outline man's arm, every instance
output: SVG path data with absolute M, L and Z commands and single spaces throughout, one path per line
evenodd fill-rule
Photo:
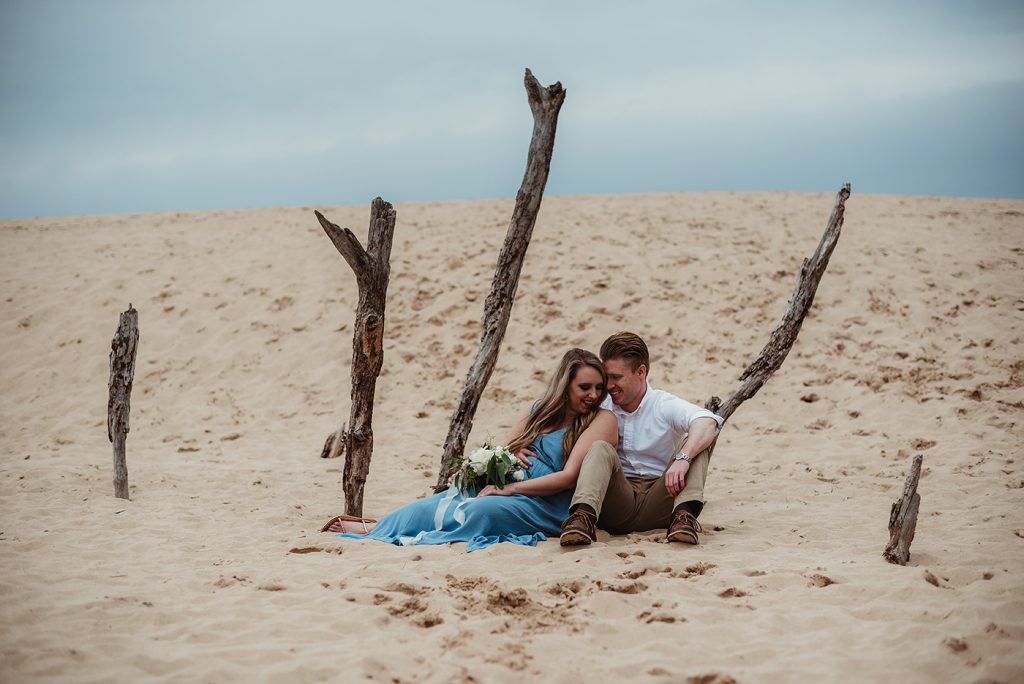
M 713 443 L 719 431 L 718 422 L 712 418 L 704 416 L 693 419 L 690 424 L 690 429 L 680 450 L 693 459 Z M 669 494 L 674 497 L 682 490 L 685 484 L 685 477 L 691 463 L 681 459 L 673 462 L 665 474 L 665 484 Z

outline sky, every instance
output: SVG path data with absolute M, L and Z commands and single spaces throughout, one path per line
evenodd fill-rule
M 0 0 L 0 218 L 362 203 L 376 196 L 395 201 L 514 197 L 522 180 L 532 121 L 522 81 L 527 66 L 544 86 L 559 80 L 568 91 L 559 119 L 547 195 L 682 191 L 836 191 L 844 181 L 863 193 L 1024 198 L 1024 2 L 995 0 L 952 2 L 679 2 L 473 1 L 398 2 L 174 0 Z

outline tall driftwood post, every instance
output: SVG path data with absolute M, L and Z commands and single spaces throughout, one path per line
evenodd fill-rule
M 126 465 L 126 438 L 129 431 L 130 398 L 132 389 L 139 332 L 138 327 L 138 312 L 129 303 L 129 309 L 120 315 L 119 325 L 111 344 L 108 407 L 108 438 L 113 446 L 113 482 L 115 497 L 129 499 L 127 466 Z
M 897 501 L 892 504 L 889 523 L 890 540 L 882 556 L 891 563 L 902 565 L 906 565 L 910 557 L 910 545 L 914 538 L 921 497 L 917 492 L 918 483 L 920 479 L 923 455 L 915 455 L 908 473 L 902 495 Z
M 480 399 L 493 371 L 510 316 L 523 264 L 541 203 L 549 172 L 558 116 L 566 93 L 559 81 L 544 89 L 530 71 L 526 68 L 524 83 L 534 121 L 533 130 L 528 152 L 526 169 L 496 267 L 491 289 L 484 305 L 480 346 L 470 370 L 458 405 L 453 413 L 443 450 L 438 485 L 445 483 L 449 475 L 448 458 L 463 453 Z
M 845 183 L 837 194 L 833 209 L 821 239 L 813 255 L 804 259 L 791 297 L 784 315 L 772 333 L 768 343 L 740 376 L 741 387 L 724 402 L 714 395 L 705 406 L 727 420 L 741 403 L 755 395 L 784 361 L 795 342 L 804 320 L 813 302 L 816 290 L 839 238 L 844 219 L 845 203 L 851 193 L 850 183 Z M 710 457 L 717 440 L 707 450 Z
M 383 363 L 383 342 L 386 294 L 389 280 L 390 267 L 389 263 L 396 217 L 396 213 L 391 204 L 378 197 L 372 201 L 366 250 L 350 230 L 336 226 L 316 210 L 315 215 L 328 236 L 355 274 L 358 288 L 358 304 L 354 329 L 351 376 L 351 410 L 347 431 L 339 430 L 339 437 L 344 441 L 345 459 L 343 482 L 346 515 L 362 516 L 363 495 L 373 447 L 372 416 L 376 382 Z

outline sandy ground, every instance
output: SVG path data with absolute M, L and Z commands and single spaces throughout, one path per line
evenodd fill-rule
M 341 461 L 318 458 L 324 437 L 347 417 L 355 279 L 307 208 L 0 221 L 2 296 L 0 467 L 0 670 L 3 681 L 547 681 L 786 682 L 799 681 L 1024 682 L 1024 288 L 1024 201 L 860 196 L 854 187 L 842 236 L 797 344 L 780 372 L 725 425 L 711 468 L 700 546 L 667 545 L 659 532 L 601 538 L 595 546 L 566 551 L 550 540 L 532 548 L 504 544 L 467 555 L 463 546 L 402 548 L 320 534 L 320 523 L 341 509 Z M 800 261 L 814 250 L 833 203 L 833 195 L 713 193 L 547 198 L 535 230 L 507 335 L 470 441 L 504 435 L 569 345 L 596 350 L 606 335 L 625 328 L 644 334 L 652 349 L 652 382 L 696 402 L 730 393 L 784 310 Z M 450 415 L 477 346 L 482 308 L 513 200 L 399 204 L 388 302 L 384 370 L 377 387 L 375 455 L 366 489 L 366 514 L 381 514 L 430 490 Z M 106 412 L 109 342 L 129 301 L 139 309 L 141 334 L 128 448 L 131 502 L 113 498 Z M 900 493 L 910 458 L 924 454 L 921 514 L 909 566 L 883 562 L 890 505 Z M 318 208 L 365 240 L 368 205 Z

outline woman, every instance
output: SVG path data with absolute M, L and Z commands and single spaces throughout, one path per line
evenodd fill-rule
M 500 489 L 489 484 L 474 496 L 462 494 L 454 487 L 433 496 L 410 503 L 385 516 L 377 523 L 339 516 L 324 527 L 346 538 L 369 538 L 402 545 L 468 542 L 467 552 L 505 541 L 533 546 L 549 534 L 557 535 L 565 517 L 584 456 L 594 440 L 603 440 L 615 445 L 617 438 L 616 420 L 610 411 L 599 409 L 607 393 L 605 372 L 597 356 L 585 350 L 571 349 L 563 357 L 543 396 L 513 429 L 507 447 L 523 462 L 533 461 L 526 469 L 524 480 L 508 484 Z

